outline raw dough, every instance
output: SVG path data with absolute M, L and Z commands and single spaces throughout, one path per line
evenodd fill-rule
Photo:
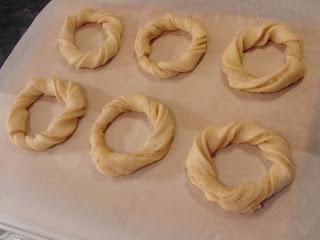
M 147 96 L 139 95 L 131 95 L 127 96 L 123 96 L 113 100 L 104 106 L 103 110 L 92 127 L 90 139 L 91 145 L 90 154 L 98 170 L 104 174 L 113 176 L 128 175 L 145 166 L 159 160 L 165 156 L 169 149 L 175 133 L 175 125 L 173 117 L 168 107 L 157 100 Z M 130 154 L 119 153 L 106 146 L 104 139 L 104 133 L 106 129 L 115 119 L 119 115 L 124 112 L 130 112 L 128 111 L 144 112 L 153 125 L 153 132 L 141 150 Z
M 60 33 L 58 40 L 59 46 L 59 50 L 63 57 L 72 65 L 77 68 L 95 68 L 106 63 L 110 59 L 115 56 L 118 51 L 120 47 L 120 43 L 121 37 L 123 30 L 123 25 L 120 19 L 111 13 L 104 11 L 96 11 L 92 9 L 86 9 L 77 13 L 73 16 L 68 16 L 65 21 L 64 25 Z M 100 47 L 86 52 L 80 50 L 77 46 L 75 42 L 75 33 L 77 29 L 87 23 L 94 23 L 101 24 L 104 30 L 107 35 L 106 39 Z
M 23 148 L 41 151 L 48 149 L 54 145 L 62 142 L 73 133 L 77 126 L 78 120 L 85 113 L 85 101 L 80 88 L 77 84 L 70 81 L 57 79 L 58 78 L 52 78 L 44 79 L 40 78 L 38 79 L 34 79 L 28 83 L 24 89 L 18 95 L 9 113 L 8 123 L 7 127 L 10 138 L 13 143 Z M 29 116 L 28 108 L 43 95 L 52 96 L 56 96 L 57 99 L 65 104 L 65 111 L 59 115 L 57 117 L 49 126 L 47 130 L 40 133 L 34 136 L 26 135 L 27 127 L 27 123 Z
M 277 23 L 271 23 L 259 27 L 255 27 L 237 35 L 228 46 L 224 52 L 222 58 L 222 71 L 227 75 L 230 87 L 251 92 L 276 92 L 299 80 L 303 76 L 305 71 L 303 62 L 302 61 L 303 55 L 302 41 L 284 25 Z M 279 69 L 272 73 L 262 77 L 255 76 L 246 71 L 243 66 L 243 53 L 247 50 L 251 48 L 264 46 L 269 40 L 273 41 L 274 43 L 286 45 L 285 56 L 285 64 Z
M 143 27 L 138 30 L 137 36 L 135 42 L 135 50 L 139 65 L 147 72 L 158 78 L 170 78 L 175 76 L 181 72 L 188 72 L 195 68 L 200 59 L 207 49 L 207 31 L 203 24 L 191 18 L 180 18 L 168 13 L 167 15 L 149 22 Z M 187 51 L 175 61 L 170 61 L 154 63 L 150 60 L 149 56 L 151 52 L 151 46 L 150 44 L 151 40 L 159 36 L 163 31 L 174 31 L 179 30 L 187 32 L 191 34 L 192 38 L 190 45 Z
M 187 172 L 192 183 L 203 190 L 207 199 L 217 203 L 225 209 L 235 212 L 242 213 L 250 213 L 261 207 L 261 202 L 270 197 L 274 194 L 282 189 L 293 180 L 294 171 L 294 167 L 290 159 L 290 147 L 287 141 L 276 132 L 264 128 L 255 122 L 234 122 L 226 126 L 211 126 L 202 131 L 195 139 L 186 163 Z M 218 175 L 215 168 L 214 162 L 211 157 L 214 152 L 231 144 L 239 144 L 242 143 L 256 145 L 261 149 L 268 160 L 272 161 L 272 165 L 269 169 L 264 177 L 258 182 L 246 182 L 236 187 L 230 187 L 225 185 L 218 180 Z

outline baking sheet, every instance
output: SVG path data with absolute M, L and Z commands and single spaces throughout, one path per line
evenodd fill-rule
M 0 72 L 0 147 L 0 226 L 15 227 L 55 239 L 241 239 L 319 239 L 320 206 L 319 173 L 320 166 L 319 149 L 319 58 L 320 27 L 317 15 L 305 11 L 316 11 L 317 1 L 304 2 L 295 1 L 287 7 L 285 1 L 264 3 L 259 6 L 251 1 L 235 6 L 232 1 L 210 3 L 206 1 L 184 1 L 157 3 L 153 1 L 121 2 L 58 0 L 50 3 L 40 15 L 13 52 Z M 297 172 L 295 181 L 288 187 L 267 201 L 262 209 L 250 215 L 238 215 L 224 211 L 218 205 L 208 202 L 200 190 L 191 185 L 185 173 L 185 162 L 194 137 L 200 130 L 211 124 L 225 124 L 235 120 L 256 120 L 266 127 L 277 130 L 290 141 Z M 163 160 L 142 169 L 131 176 L 116 178 L 101 175 L 95 168 L 89 156 L 89 129 L 104 105 L 117 96 L 140 92 L 159 99 L 171 107 L 175 114 L 178 126 L 177 135 L 168 154 Z M 306 67 L 306 74 L 303 80 L 278 93 L 266 94 L 253 94 L 230 89 L 220 69 L 221 54 L 235 34 L 251 26 L 255 26 L 276 19 L 286 22 L 304 41 L 304 60 Z M 88 110 L 72 137 L 64 143 L 40 153 L 20 149 L 9 142 L 6 131 L 6 119 L 8 110 L 16 95 L 32 77 L 44 77 L 55 76 L 77 82 L 83 87 L 88 101 Z M 209 33 L 208 50 L 195 70 L 168 80 L 158 80 L 140 70 L 135 59 L 133 44 L 138 27 L 144 25 L 149 19 L 171 12 L 184 16 L 194 16 L 205 24 Z M 107 9 L 121 16 L 125 27 L 121 49 L 115 58 L 106 65 L 94 70 L 76 69 L 67 64 L 57 51 L 57 37 L 66 16 L 85 7 Z M 238 146 L 226 149 L 217 154 L 217 164 L 221 180 L 230 185 L 235 185 L 242 181 L 260 179 L 269 163 L 261 160 L 261 153 L 253 147 Z M 107 130 L 108 144 L 119 151 L 129 152 L 140 148 L 151 131 L 151 126 L 142 114 L 131 113 L 122 116 Z M 271 44 L 264 48 L 252 51 L 245 55 L 245 66 L 254 73 L 261 74 L 271 71 L 282 64 L 282 48 Z M 165 35 L 153 43 L 153 60 L 162 60 L 176 57 L 186 49 L 189 43 L 187 34 L 177 32 Z M 48 123 L 64 108 L 51 98 L 42 98 L 31 108 L 30 131 L 34 133 L 45 129 Z M 103 38 L 98 28 L 90 25 L 77 32 L 78 43 L 85 49 L 96 45 Z

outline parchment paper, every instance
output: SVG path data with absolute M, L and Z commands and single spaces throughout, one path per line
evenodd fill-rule
M 45 236 L 55 239 L 160 239 L 261 239 L 316 239 L 320 238 L 319 141 L 319 79 L 320 75 L 319 58 L 320 27 L 317 1 L 263 1 L 236 2 L 230 1 L 184 1 L 157 3 L 153 1 L 119 2 L 61 1 L 52 1 L 39 16 L 18 45 L 0 72 L 0 226 L 36 233 L 37 237 Z M 194 138 L 199 131 L 211 124 L 225 124 L 236 120 L 256 120 L 266 127 L 278 130 L 291 143 L 293 160 L 296 165 L 296 178 L 291 185 L 265 202 L 264 207 L 250 215 L 238 215 L 224 211 L 217 205 L 206 200 L 202 192 L 191 184 L 185 173 L 185 162 Z M 142 169 L 130 176 L 115 178 L 100 175 L 89 156 L 89 137 L 90 127 L 105 104 L 116 97 L 132 93 L 141 93 L 155 97 L 170 106 L 174 112 L 178 124 L 177 135 L 168 154 L 163 160 Z M 306 75 L 301 81 L 278 93 L 266 94 L 254 94 L 234 90 L 228 87 L 225 76 L 220 71 L 221 54 L 236 33 L 271 20 L 278 20 L 286 23 L 304 40 L 304 60 L 306 67 Z M 34 77 L 46 77 L 55 76 L 77 82 L 83 87 L 88 103 L 88 110 L 71 139 L 44 152 L 34 152 L 21 149 L 10 143 L 6 130 L 7 112 L 17 93 Z M 208 50 L 195 70 L 168 80 L 158 80 L 140 70 L 136 61 L 133 46 L 137 29 L 150 19 L 172 11 L 178 15 L 196 17 L 206 25 L 209 33 Z M 57 48 L 57 37 L 66 16 L 85 7 L 107 9 L 122 17 L 125 28 L 119 53 L 106 65 L 94 70 L 76 69 L 69 65 L 59 54 Z M 217 153 L 217 164 L 221 180 L 230 185 L 235 185 L 243 181 L 258 180 L 270 165 L 255 147 L 233 146 Z M 141 147 L 151 131 L 151 126 L 142 114 L 131 113 L 122 116 L 107 130 L 108 144 L 118 151 L 129 152 Z M 245 67 L 257 74 L 264 74 L 274 70 L 282 64 L 283 48 L 271 44 L 264 48 L 251 51 L 245 55 Z M 153 43 L 152 60 L 170 59 L 179 56 L 189 45 L 188 34 L 178 32 L 164 35 Z M 31 109 L 30 132 L 35 133 L 45 129 L 49 123 L 63 108 L 55 99 L 43 97 Z M 97 46 L 103 37 L 100 29 L 91 25 L 83 28 L 77 33 L 78 44 L 84 49 Z

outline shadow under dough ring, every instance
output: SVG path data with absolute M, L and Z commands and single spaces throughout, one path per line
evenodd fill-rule
M 128 175 L 143 167 L 163 158 L 165 156 L 169 149 L 175 133 L 175 123 L 171 112 L 167 106 L 155 99 L 147 96 L 139 95 L 130 95 L 117 98 L 105 105 L 102 112 L 98 117 L 91 130 L 90 143 L 90 154 L 98 170 L 104 174 L 113 176 Z M 127 154 L 116 152 L 106 145 L 104 139 L 104 133 L 109 125 L 122 113 L 130 111 L 144 112 L 153 126 L 153 130 L 151 134 L 141 150 L 133 153 Z
M 34 79 L 27 83 L 26 87 L 18 94 L 12 107 L 9 113 L 7 128 L 11 141 L 15 144 L 23 148 L 39 151 L 45 150 L 55 145 L 64 141 L 73 133 L 77 126 L 79 117 L 82 117 L 85 111 L 85 101 L 82 93 L 80 87 L 76 84 L 70 81 L 53 78 L 44 79 L 40 78 L 38 79 Z M 26 134 L 27 130 L 27 124 L 29 117 L 29 113 L 28 109 L 34 102 L 38 100 L 42 95 L 55 96 L 57 99 L 65 104 L 65 109 L 63 113 L 59 114 L 49 126 L 47 130 L 33 136 Z
M 139 65 L 147 72 L 158 78 L 170 78 L 175 76 L 182 72 L 188 72 L 195 68 L 200 59 L 207 49 L 207 31 L 203 24 L 190 17 L 188 18 L 180 18 L 171 14 L 166 15 L 149 22 L 143 27 L 138 30 L 135 42 L 135 51 Z M 179 30 L 187 32 L 192 36 L 191 42 L 186 52 L 174 61 L 163 61 L 155 63 L 150 60 L 149 56 L 151 53 L 151 40 L 159 36 L 166 31 L 174 31 Z
M 293 180 L 294 171 L 294 167 L 290 159 L 290 147 L 287 141 L 276 132 L 264 128 L 255 122 L 234 122 L 225 126 L 211 126 L 202 131 L 195 139 L 187 160 L 186 162 L 187 172 L 192 183 L 203 190 L 207 199 L 217 203 L 223 208 L 234 212 L 243 213 L 250 213 L 261 207 L 261 202 L 270 197 L 282 189 Z M 257 182 L 246 182 L 236 187 L 231 187 L 227 186 L 218 180 L 218 174 L 211 156 L 218 150 L 226 147 L 230 144 L 240 144 L 242 143 L 256 145 L 263 151 L 265 157 L 273 163 L 265 175 Z
M 86 9 L 77 13 L 73 16 L 68 16 L 60 33 L 58 40 L 59 50 L 62 56 L 72 65 L 77 68 L 95 68 L 104 64 L 110 59 L 116 55 L 120 47 L 120 42 L 123 29 L 123 25 L 120 19 L 111 13 L 104 11 L 96 11 L 92 9 Z M 75 41 L 75 33 L 78 28 L 87 23 L 91 23 L 102 24 L 102 27 L 107 36 L 107 37 L 99 48 L 96 48 L 89 51 L 83 51 L 78 48 Z
M 276 23 L 272 23 L 250 29 L 237 35 L 227 47 L 222 56 L 222 70 L 227 76 L 230 86 L 234 88 L 251 92 L 276 92 L 286 87 L 302 78 L 305 70 L 303 62 L 303 53 L 302 42 L 295 33 L 292 32 L 284 25 Z M 255 76 L 244 69 L 243 64 L 243 56 L 245 51 L 249 49 L 266 45 L 269 40 L 277 44 L 282 44 L 286 47 L 284 59 L 286 63 L 274 72 L 261 77 Z

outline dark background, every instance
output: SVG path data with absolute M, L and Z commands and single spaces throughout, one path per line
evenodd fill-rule
M 34 19 L 43 8 L 50 0 L 0 0 L 0 67 L 2 66 L 6 59 L 13 49 L 16 44 L 28 28 Z

